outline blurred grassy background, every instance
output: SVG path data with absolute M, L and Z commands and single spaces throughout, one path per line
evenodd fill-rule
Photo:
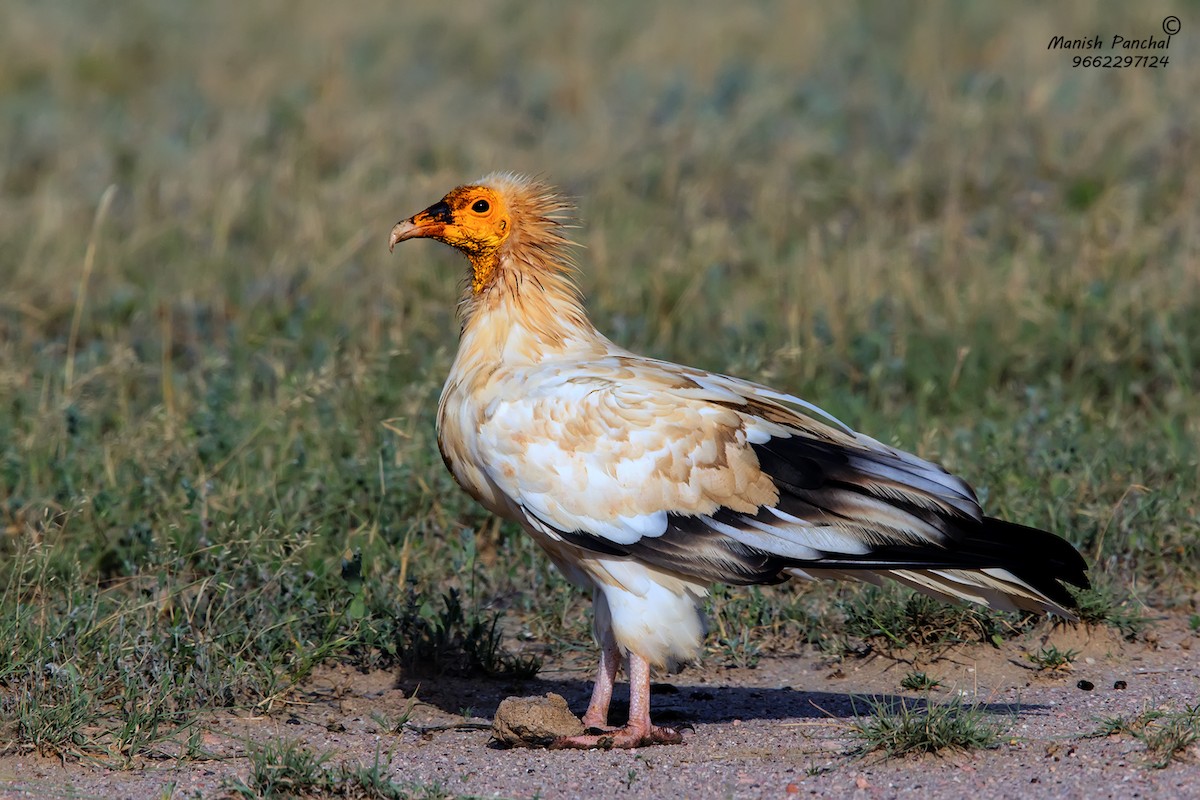
M 194 709 L 219 704 L 268 706 L 326 658 L 402 665 L 414 641 L 454 627 L 446 587 L 461 589 L 472 615 L 507 607 L 510 627 L 537 641 L 585 642 L 584 607 L 514 528 L 496 526 L 453 486 L 436 455 L 432 411 L 457 340 L 454 306 L 465 265 L 449 249 L 414 243 L 387 255 L 390 225 L 493 168 L 540 173 L 579 200 L 582 280 L 597 326 L 632 349 L 769 382 L 813 400 L 860 430 L 941 461 L 977 485 L 991 512 L 1061 532 L 1084 550 L 1102 579 L 1141 601 L 1186 611 L 1197 594 L 1200 413 L 1200 73 L 1197 4 L 713 3 L 612 4 L 313 2 L 130 2 L 10 2 L 0 29 L 0 365 L 0 641 L 0 719 L 24 746 L 137 756 L 189 727 Z M 1159 35 L 1166 13 L 1183 18 L 1165 69 L 1072 69 L 1070 53 L 1045 50 L 1051 35 Z M 797 597 L 817 605 L 857 590 L 817 585 L 754 595 L 752 628 L 798 622 Z

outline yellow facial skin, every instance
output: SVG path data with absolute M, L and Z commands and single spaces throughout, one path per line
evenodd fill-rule
M 494 278 L 499 264 L 499 251 L 511 232 L 511 217 L 503 199 L 496 191 L 484 186 L 465 186 L 454 189 L 436 204 L 397 224 L 392 231 L 389 250 L 399 242 L 413 238 L 431 238 L 445 243 L 463 252 L 473 266 L 472 291 L 477 294 L 485 290 Z

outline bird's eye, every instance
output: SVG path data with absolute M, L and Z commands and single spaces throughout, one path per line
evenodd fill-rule
M 484 199 L 477 200 L 471 207 L 471 210 L 476 213 L 483 214 L 488 212 L 490 208 L 490 204 Z

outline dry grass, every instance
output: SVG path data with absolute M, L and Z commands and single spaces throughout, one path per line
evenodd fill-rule
M 1053 33 L 1158 32 L 1161 15 L 1125 5 L 917 6 L 678 3 L 577 7 L 468 0 L 457 5 L 360 2 L 351 10 L 315 2 L 78 5 L 24 2 L 6 10 L 0 43 L 0 303 L 0 639 L 16 644 L 0 660 L 0 724 L 20 731 L 15 746 L 132 757 L 186 734 L 190 712 L 219 703 L 271 707 L 321 659 L 402 664 L 414 616 L 434 623 L 447 588 L 462 590 L 467 631 L 506 608 L 544 643 L 584 638 L 583 605 L 514 529 L 495 525 L 454 488 L 435 455 L 432 408 L 455 344 L 454 301 L 464 267 L 448 250 L 415 245 L 390 258 L 384 245 L 391 225 L 462 181 L 499 167 L 544 174 L 580 199 L 582 280 L 599 325 L 631 348 L 768 381 L 805 395 L 862 430 L 943 461 L 979 485 L 991 511 L 1061 531 L 1083 548 L 1120 596 L 1182 606 L 1197 588 L 1200 253 L 1200 75 L 1179 51 L 1167 70 L 1080 70 L 1045 44 Z M 728 658 L 751 664 L 758 634 L 819 640 L 833 590 L 823 586 L 771 590 L 717 611 Z M 118 727 L 122 697 L 163 698 L 142 712 L 155 734 Z

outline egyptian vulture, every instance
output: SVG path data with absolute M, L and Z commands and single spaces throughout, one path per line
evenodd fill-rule
M 773 584 L 791 577 L 897 581 L 934 597 L 1073 617 L 1073 598 L 1061 582 L 1087 587 L 1086 563 L 1072 546 L 1054 534 L 985 516 L 971 487 L 937 465 L 856 432 L 810 402 L 757 383 L 637 355 L 607 340 L 590 322 L 575 284 L 563 224 L 570 207 L 552 188 L 537 180 L 501 172 L 454 189 L 432 206 L 393 227 L 389 246 L 414 238 L 436 239 L 461 251 L 471 266 L 462 302 L 460 345 L 440 398 L 437 420 L 440 452 L 457 482 L 489 511 L 520 524 L 569 580 L 592 591 L 599 667 L 584 722 L 589 732 L 556 742 L 556 747 L 631 747 L 683 741 L 678 731 L 652 724 L 649 710 L 651 670 L 696 659 L 705 633 L 702 605 L 711 584 Z M 628 661 L 630 708 L 626 726 L 608 727 L 608 709 L 621 660 Z

